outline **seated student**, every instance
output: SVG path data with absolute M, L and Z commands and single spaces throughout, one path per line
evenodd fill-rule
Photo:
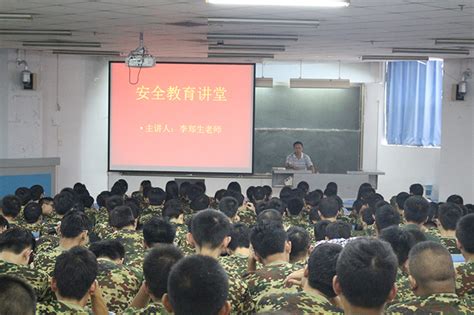
M 425 233 L 428 240 L 437 241 L 439 242 L 439 239 L 431 234 L 426 233 L 427 230 L 424 225 L 428 218 L 428 213 L 429 203 L 423 197 L 419 196 L 412 196 L 406 200 L 404 207 L 405 207 L 404 211 L 406 222 L 403 228 L 410 229 L 416 229 L 420 230 Z
M 0 234 L 4 232 L 9 228 L 9 224 L 7 220 L 3 215 L 0 215 Z
M 307 259 L 310 253 L 310 238 L 308 232 L 304 228 L 300 227 L 292 226 L 287 231 L 288 236 L 288 240 L 291 242 L 290 263 L 294 264 L 298 264 L 302 267 L 306 266 Z
M 58 256 L 55 264 L 51 282 L 51 287 L 56 296 L 57 300 L 51 300 L 37 305 L 37 310 L 38 314 L 46 315 L 55 314 L 88 314 L 89 312 L 86 308 L 87 303 L 91 300 L 93 314 L 102 315 L 109 314 L 99 286 L 97 284 L 96 280 L 98 269 L 96 258 L 93 253 L 86 249 L 81 247 L 74 247 Z
M 22 208 L 23 207 L 29 202 L 32 201 L 32 197 L 31 190 L 27 187 L 20 187 L 15 190 L 15 196 L 17 196 L 20 200 Z
M 474 307 L 474 303 L 462 300 L 455 294 L 455 271 L 449 251 L 440 244 L 432 241 L 426 241 L 416 245 L 410 250 L 409 259 L 410 284 L 413 291 L 417 297 L 413 299 L 396 304 L 388 308 L 388 312 L 407 314 L 467 314 L 471 314 Z
M 108 308 L 111 312 L 120 313 L 124 311 L 130 304 L 137 293 L 141 285 L 141 281 L 134 272 L 123 265 L 123 261 L 125 256 L 125 250 L 123 246 L 119 241 L 113 240 L 95 242 L 90 245 L 89 250 L 96 255 L 98 267 L 97 281 L 102 290 L 102 294 Z
M 56 259 L 61 253 L 70 249 L 76 246 L 86 246 L 89 242 L 89 235 L 91 228 L 90 220 L 83 212 L 77 211 L 70 211 L 61 219 L 59 245 L 56 247 L 45 249 L 37 254 L 34 264 L 36 268 L 43 271 L 51 276 L 53 272 Z
M 163 295 L 163 304 L 168 312 L 178 315 L 226 315 L 230 314 L 231 308 L 230 303 L 227 301 L 229 293 L 229 287 L 226 273 L 216 260 L 210 257 L 199 255 L 195 255 L 181 259 L 171 270 L 168 280 L 168 292 Z
M 176 231 L 175 239 L 175 243 L 179 248 L 186 242 L 186 236 L 188 232 L 184 217 L 184 210 L 179 200 L 173 200 L 173 199 L 166 202 L 163 209 L 162 213 L 164 219 L 168 221 L 175 227 Z
M 0 234 L 0 274 L 7 274 L 21 278 L 28 282 L 34 289 L 39 300 L 44 298 L 49 287 L 48 276 L 40 270 L 29 267 L 30 258 L 35 248 L 35 240 L 30 231 L 18 227 L 14 227 Z
M 377 208 L 375 212 L 375 235 L 379 235 L 382 230 L 391 226 L 398 226 L 401 222 L 401 218 L 399 212 L 389 205 L 384 205 L 384 206 Z
M 218 205 L 218 210 L 219 210 L 223 213 L 233 222 L 239 222 L 240 219 L 237 213 L 238 211 L 239 205 L 237 200 L 233 197 L 227 196 L 229 197 L 223 197 L 220 201 Z
M 418 196 L 423 197 L 424 191 L 424 186 L 418 183 L 414 183 L 416 184 L 413 184 L 409 187 L 409 191 L 410 195 L 414 196 Z
M 37 300 L 34 291 L 29 284 L 20 278 L 2 273 L 0 276 L 0 314 L 11 314 L 34 315 L 36 314 L 36 304 Z M 17 302 L 21 300 L 21 303 Z
M 189 235 L 190 242 L 194 243 L 197 254 L 211 257 L 217 259 L 225 252 L 230 240 L 231 225 L 227 217 L 219 211 L 209 209 L 200 211 L 194 215 L 191 224 L 191 232 Z M 241 279 L 241 275 L 236 273 L 233 267 L 227 270 L 229 281 L 229 292 L 230 290 L 229 300 L 232 306 L 233 310 L 239 313 L 244 312 L 250 312 L 254 306 L 251 301 L 246 283 Z M 228 267 L 223 265 L 224 268 Z
M 203 193 L 194 197 L 191 201 L 190 205 L 190 209 L 195 213 L 202 210 L 208 209 L 210 204 L 210 200 L 208 196 Z
M 43 221 L 47 221 L 51 216 L 55 215 L 54 206 L 54 202 L 53 198 L 47 197 L 43 197 L 38 202 L 41 208 L 42 212 Z
M 159 188 L 151 188 L 148 193 L 148 200 L 149 204 L 148 208 L 143 211 L 141 215 L 140 220 L 141 224 L 145 224 L 147 222 L 153 217 L 162 215 L 163 206 L 166 200 L 166 193 L 163 189 Z
M 290 314 L 339 314 L 342 310 L 335 306 L 340 304 L 332 286 L 332 280 L 336 274 L 336 264 L 338 256 L 342 249 L 341 245 L 333 244 L 324 244 L 315 249 L 309 258 L 307 267 L 304 270 L 301 281 L 302 291 L 294 292 L 290 292 L 285 288 L 273 291 L 262 296 L 257 303 L 256 310 L 258 313 L 268 311 L 284 311 Z
M 264 191 L 265 197 L 265 201 L 269 201 L 272 197 L 273 190 L 272 190 L 271 186 L 267 185 L 266 185 L 262 186 L 262 187 Z M 300 184 L 302 183 L 301 181 Z M 309 187 L 308 188 L 309 190 Z M 307 190 L 306 191 L 307 193 Z
M 410 196 L 410 194 L 406 192 L 400 192 L 396 197 L 396 199 L 397 209 L 401 217 L 402 221 L 402 223 L 406 224 L 404 213 L 404 206 L 406 201 Z
M 331 222 L 335 222 L 337 220 L 337 216 L 339 211 L 339 204 L 337 200 L 333 197 L 327 197 L 320 200 L 319 204 L 319 208 L 318 212 L 321 220 L 326 220 Z
M 23 211 L 24 222 L 21 226 L 29 230 L 34 236 L 37 240 L 42 232 L 43 227 L 41 223 L 42 219 L 42 212 L 41 208 L 39 204 L 35 202 L 29 202 L 25 207 Z
M 327 226 L 332 222 L 325 220 L 324 220 L 317 222 L 314 226 L 314 238 L 316 242 L 323 241 L 321 240 L 326 240 L 326 230 Z
M 274 209 L 266 209 L 258 214 L 256 221 L 256 224 L 263 224 L 273 222 L 283 225 L 283 218 L 282 214 L 278 211 Z
M 270 222 L 256 225 L 252 230 L 250 239 L 254 252 L 253 256 L 249 257 L 249 265 L 253 265 L 251 269 L 255 269 L 256 261 L 264 265 L 260 268 L 245 278 L 248 284 L 249 291 L 252 298 L 256 303 L 260 296 L 274 289 L 280 289 L 284 287 L 284 279 L 292 272 L 300 269 L 300 266 L 294 265 L 289 263 L 290 254 L 292 246 L 287 234 L 282 225 L 274 222 Z M 296 288 L 290 288 L 293 290 Z
M 284 217 L 284 224 L 286 227 L 295 226 L 300 226 L 304 228 L 306 228 L 308 224 L 308 218 L 302 215 L 302 211 L 304 206 L 304 202 L 303 199 L 297 198 L 292 198 L 288 201 L 286 214 Z
M 176 247 L 172 245 L 161 245 L 160 247 L 151 249 L 145 256 L 143 267 L 144 283 L 140 288 L 140 290 L 130 306 L 123 314 L 162 314 L 166 313 L 162 301 L 163 295 L 167 293 L 168 279 L 171 269 L 178 261 L 184 257 L 182 252 Z
M 175 227 L 171 223 L 164 220 L 158 217 L 154 217 L 147 222 L 143 227 L 143 231 L 144 245 L 146 249 L 158 246 L 162 244 L 173 244 L 175 239 L 176 231 Z
M 384 305 L 395 297 L 396 293 L 395 283 L 398 263 L 397 258 L 393 252 L 389 244 L 374 238 L 370 238 L 362 237 L 349 242 L 344 248 L 340 254 L 337 262 L 336 271 L 336 275 L 333 280 L 333 287 L 335 292 L 341 300 L 345 314 L 384 314 Z
M 340 221 L 335 221 L 337 222 L 331 222 L 327 225 L 325 231 L 327 241 L 328 240 L 344 239 L 345 240 L 349 239 L 351 236 L 351 227 L 349 223 L 344 222 Z
M 464 297 L 474 298 L 474 227 L 474 214 L 468 214 L 460 219 L 457 224 L 456 231 L 457 244 L 466 262 L 456 267 L 457 276 L 456 283 L 456 291 L 459 296 Z
M 39 202 L 42 197 L 43 199 L 44 195 L 44 188 L 40 185 L 34 185 L 30 187 L 31 195 L 31 200 L 34 202 Z
M 462 210 L 457 204 L 451 203 L 446 203 L 439 206 L 438 211 L 438 227 L 441 238 L 440 237 L 441 244 L 447 248 L 451 254 L 461 254 L 461 253 L 457 246 L 456 241 L 456 225 L 463 215 Z
M 136 230 L 137 220 L 134 216 L 130 207 L 128 206 L 119 206 L 110 212 L 110 226 L 114 228 L 114 232 L 104 237 L 104 240 L 117 240 L 121 242 L 125 249 L 125 257 L 124 264 L 127 266 L 136 270 L 141 270 L 144 254 L 144 245 L 143 234 L 139 231 Z
M 223 265 L 225 270 L 233 270 L 237 273 L 242 276 L 247 272 L 247 265 L 248 257 L 250 254 L 250 230 L 245 224 L 241 223 L 234 223 L 230 231 L 229 235 L 231 239 L 226 249 L 228 256 L 221 256 L 218 261 Z
M 2 206 L 1 208 L 3 217 L 6 219 L 11 227 L 17 226 L 20 223 L 17 218 L 20 213 L 22 205 L 20 200 L 17 196 L 13 195 L 8 195 L 2 198 Z

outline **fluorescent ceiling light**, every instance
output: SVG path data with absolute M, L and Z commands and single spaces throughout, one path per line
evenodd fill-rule
M 214 33 L 210 33 L 206 36 L 208 40 L 264 40 L 287 41 L 298 41 L 298 35 L 289 35 L 267 34 L 236 34 Z
M 255 82 L 255 86 L 257 87 L 268 88 L 273 88 L 273 78 L 256 78 Z
M 290 79 L 290 88 L 350 88 L 351 86 L 350 80 L 338 79 L 333 80 L 331 79 L 304 79 L 299 78 L 295 79 Z
M 207 0 L 207 3 L 213 4 L 236 5 L 242 5 L 265 6 L 297 6 L 320 7 L 348 7 L 350 4 L 350 0 Z
M 474 45 L 474 38 L 438 38 L 440 39 L 435 39 L 435 44 L 438 45 Z
M 437 48 L 393 48 L 392 52 L 395 53 L 411 53 L 432 54 L 446 54 L 465 55 L 469 55 L 470 53 L 469 49 L 459 49 Z
M 21 29 L 0 29 L 0 35 L 50 35 L 55 36 L 53 35 L 66 36 L 70 36 L 72 35 L 72 31 L 68 30 L 43 30 Z
M 275 58 L 273 54 L 247 53 L 214 53 L 214 52 L 208 54 L 208 58 L 237 58 L 258 59 L 271 59 Z
M 55 54 L 79 55 L 102 56 L 121 56 L 121 52 L 117 51 L 104 51 L 84 50 L 53 50 L 52 53 Z
M 218 44 L 216 45 L 213 44 L 209 45 L 209 50 L 240 50 L 261 51 L 272 51 L 281 52 L 285 51 L 285 46 L 281 45 L 247 45 L 229 44 L 230 45 L 223 44 Z
M 390 55 L 363 55 L 365 56 L 361 56 L 361 60 L 364 61 L 428 61 L 430 57 L 426 56 L 410 56 Z
M 7 20 L 32 20 L 33 16 L 32 14 L 22 14 L 4 13 L 0 13 L 0 20 L 4 19 Z
M 24 43 L 23 41 L 23 46 L 28 47 L 78 47 L 95 48 L 99 48 L 101 47 L 101 43 L 95 42 L 83 42 L 63 41 L 25 41 Z
M 301 27 L 318 27 L 320 23 L 316 20 L 299 20 L 277 19 L 263 19 L 241 18 L 208 18 L 208 23 L 211 24 L 252 24 L 275 25 L 279 25 Z

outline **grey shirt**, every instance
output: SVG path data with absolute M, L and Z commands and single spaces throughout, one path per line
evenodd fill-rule
M 305 170 L 313 166 L 311 159 L 308 154 L 302 153 L 301 159 L 298 159 L 296 155 L 294 153 L 289 155 L 288 155 L 286 159 L 286 164 L 289 165 L 293 166 L 291 167 L 297 170 Z

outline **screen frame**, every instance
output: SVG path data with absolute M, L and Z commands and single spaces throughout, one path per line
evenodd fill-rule
M 108 61 L 108 120 L 107 137 L 108 141 L 107 148 L 107 172 L 111 172 L 135 174 L 179 174 L 220 175 L 254 175 L 255 133 L 255 106 L 256 102 L 255 98 L 256 94 L 256 63 L 246 63 L 214 62 L 156 62 L 156 65 L 163 64 L 174 64 L 203 65 L 201 64 L 210 65 L 245 65 L 253 67 L 253 96 L 252 113 L 251 126 L 252 130 L 251 157 L 251 167 L 250 172 L 217 172 L 195 171 L 176 171 L 172 170 L 168 171 L 150 170 L 138 170 L 116 169 L 111 169 L 111 147 L 110 149 L 111 141 L 111 68 L 112 64 L 125 64 L 125 61 Z

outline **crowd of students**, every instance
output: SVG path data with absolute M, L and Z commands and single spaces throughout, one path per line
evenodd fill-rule
M 199 314 L 474 314 L 474 206 L 465 204 L 461 196 L 452 195 L 443 203 L 431 202 L 423 197 L 423 186 L 415 184 L 387 201 L 368 184 L 362 184 L 352 208 L 346 209 L 337 194 L 337 183 L 329 183 L 325 189 L 310 191 L 307 183 L 301 182 L 295 190 L 285 186 L 276 198 L 269 186 L 249 187 L 243 195 L 240 184 L 233 182 L 210 198 L 203 183 L 167 183 L 165 189 L 154 187 L 145 179 L 138 190 L 128 195 L 128 183 L 119 179 L 112 188 L 93 198 L 84 184 L 78 183 L 72 188 L 65 188 L 53 198 L 45 197 L 42 186 L 22 187 L 0 200 L 0 314 Z

